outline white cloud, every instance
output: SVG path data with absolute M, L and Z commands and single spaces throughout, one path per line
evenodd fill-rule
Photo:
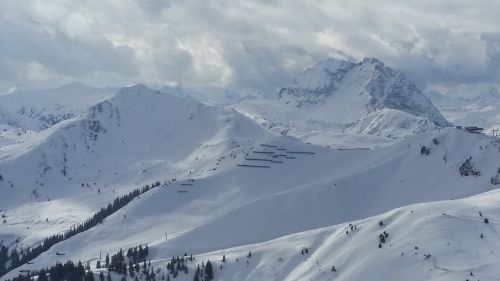
M 81 1 L 59 0 L 48 1 L 40 0 L 12 1 L 0 0 L 0 84 L 18 83 L 26 87 L 76 80 L 103 85 L 141 82 L 150 83 L 178 83 L 196 85 L 221 85 L 270 89 L 286 83 L 294 73 L 328 56 L 361 58 L 366 56 L 377 57 L 394 67 L 401 68 L 421 84 L 493 82 L 500 76 L 500 20 L 497 13 L 500 9 L 500 2 L 491 0 L 477 1 L 453 0 L 363 1 L 299 0 L 247 1 L 228 0 L 212 1 L 191 0 L 179 1 L 145 0 L 95 0 Z M 40 80 L 40 75 L 28 75 L 25 69 L 29 63 L 39 66 L 49 78 Z

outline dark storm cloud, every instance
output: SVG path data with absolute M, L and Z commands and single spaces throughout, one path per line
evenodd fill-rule
M 428 0 L 390 1 L 328 1 L 324 0 L 306 1 L 279 0 L 269 1 L 250 1 L 222 0 L 218 1 L 100 0 L 77 1 L 61 0 L 0 1 L 0 84 L 19 84 L 31 87 L 76 80 L 99 85 L 142 82 L 159 84 L 173 82 L 199 86 L 204 85 L 244 88 L 273 89 L 285 83 L 297 72 L 328 56 L 358 59 L 365 57 L 377 57 L 394 67 L 402 69 L 421 85 L 455 83 L 497 82 L 500 74 L 500 21 L 497 13 L 500 9 L 500 1 L 432 1 Z

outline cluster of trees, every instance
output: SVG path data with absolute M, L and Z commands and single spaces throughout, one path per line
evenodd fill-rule
M 423 155 L 427 155 L 426 156 L 430 154 L 431 150 L 431 148 L 424 145 L 424 146 L 421 147 L 421 151 L 419 152 Z
M 481 175 L 480 171 L 475 168 L 474 165 L 472 161 L 472 157 L 470 157 L 466 159 L 466 160 L 459 168 L 459 174 L 462 176 L 468 176 L 472 175 L 477 177 Z
M 142 247 L 142 244 L 137 247 L 129 248 L 125 255 L 122 249 L 117 253 L 111 256 L 111 260 L 108 253 L 106 256 L 105 265 L 104 267 L 111 271 L 113 271 L 122 274 L 127 274 L 127 268 L 131 276 L 135 276 L 135 272 L 140 272 L 139 262 L 143 262 L 144 271 L 146 271 L 146 259 L 149 253 L 148 246 Z M 100 261 L 98 261 L 96 268 L 101 268 Z M 125 256 L 127 257 L 128 263 L 128 268 Z
M 188 257 L 186 253 L 184 257 L 173 257 L 167 264 L 167 269 L 171 275 L 175 278 L 177 277 L 179 272 L 183 272 L 187 274 L 189 273 L 188 268 L 186 264 L 187 261 L 192 261 L 195 259 L 192 255 Z
M 500 177 L 499 179 L 500 171 L 500 166 L 497 171 L 497 172 L 496 176 L 492 177 L 491 180 L 491 184 L 496 185 L 500 184 Z
M 379 242 L 378 247 L 381 248 L 382 248 L 382 244 L 386 243 L 387 238 L 388 240 L 389 234 L 385 231 L 382 232 L 384 233 L 379 234 Z
M 194 281 L 206 281 L 213 280 L 214 278 L 213 267 L 210 261 L 206 261 L 208 262 L 200 267 L 199 264 L 196 270 L 194 277 Z
M 1 275 L 5 273 L 7 269 L 5 264 L 9 259 L 8 250 L 7 246 L 6 248 L 3 244 L 0 244 L 0 275 Z
M 309 253 L 309 248 L 305 247 L 301 249 L 301 255 L 304 255 Z
M 44 239 L 42 243 L 34 247 L 21 248 L 20 251 L 14 248 L 10 251 L 10 255 L 7 254 L 7 261 L 10 260 L 10 265 L 3 269 L 0 265 L 0 277 L 9 271 L 35 258 L 54 245 L 60 242 L 70 238 L 95 226 L 103 222 L 105 218 L 111 215 L 126 205 L 136 197 L 160 185 L 159 181 L 155 182 L 155 183 L 138 188 L 125 195 L 115 198 L 114 202 L 108 204 L 106 208 L 102 208 L 91 217 L 84 222 L 72 227 L 62 234 L 56 234 Z
M 32 281 L 35 276 L 37 281 L 48 281 L 50 275 L 50 281 L 62 281 L 66 280 L 85 281 L 95 281 L 94 275 L 92 271 L 86 270 L 80 261 L 75 265 L 72 261 L 67 261 L 64 265 L 59 263 L 47 269 L 43 269 L 39 271 L 35 271 L 13 278 L 12 281 Z

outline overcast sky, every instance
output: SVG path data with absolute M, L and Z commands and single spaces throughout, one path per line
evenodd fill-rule
M 293 74 L 327 57 L 341 57 L 359 60 L 365 57 L 377 57 L 389 65 L 403 70 L 422 87 L 439 84 L 451 85 L 458 84 L 497 83 L 500 76 L 500 1 L 462 0 L 445 1 L 427 0 L 384 1 L 284 0 L 249 1 L 227 0 L 218 1 L 200 0 L 165 1 L 159 0 L 0 0 L 0 90 L 6 90 L 16 84 L 23 88 L 50 87 L 73 81 L 80 81 L 94 85 L 122 85 L 140 82 L 155 85 L 177 82 L 192 86 L 208 85 L 235 88 L 273 89 L 287 82 Z

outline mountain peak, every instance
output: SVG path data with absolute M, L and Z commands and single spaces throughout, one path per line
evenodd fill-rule
M 314 107 L 320 109 L 322 115 L 335 116 L 327 119 L 337 122 L 346 123 L 357 122 L 372 113 L 385 108 L 403 111 L 413 116 L 427 118 L 440 127 L 450 125 L 418 87 L 401 72 L 385 66 L 383 62 L 375 58 L 364 58 L 361 62 L 355 63 L 330 59 L 323 61 L 308 69 L 295 78 L 289 85 L 281 89 L 278 94 L 278 99 L 283 99 L 285 103 L 295 105 L 299 107 Z
M 376 58 L 366 57 L 360 62 L 363 64 L 373 64 L 383 66 L 385 66 L 383 62 Z
M 127 86 L 120 89 L 116 92 L 115 97 L 123 97 L 121 96 L 133 97 L 131 96 L 137 97 L 141 95 L 148 94 L 159 94 L 160 92 L 151 89 L 146 86 L 147 85 L 141 84 L 134 84 L 136 85 Z
M 71 88 L 92 88 L 92 87 L 88 85 L 78 81 L 74 81 L 76 82 L 73 82 L 59 86 L 58 89 Z

